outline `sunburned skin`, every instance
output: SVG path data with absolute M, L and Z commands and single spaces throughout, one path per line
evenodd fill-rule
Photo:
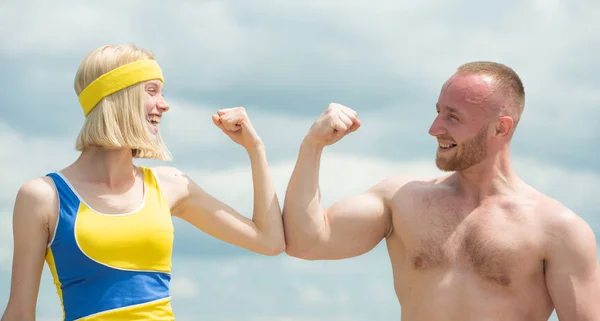
M 319 180 L 320 159 L 324 149 L 357 130 L 361 125 L 357 112 L 343 105 L 331 103 L 315 121 L 301 144 L 297 161 L 288 186 L 283 213 L 287 244 L 286 251 L 289 255 L 309 260 L 350 258 L 366 253 L 382 241 L 386 241 L 393 274 L 393 283 L 401 308 L 401 321 L 547 321 L 554 308 L 561 321 L 600 320 L 600 266 L 598 262 L 595 236 L 588 224 L 564 205 L 529 186 L 513 171 L 510 153 L 510 143 L 524 107 L 524 87 L 515 72 L 503 65 L 491 62 L 474 62 L 463 65 L 443 85 L 435 107 L 437 114 L 427 132 L 434 138 L 436 150 L 435 165 L 448 174 L 425 181 L 402 173 L 387 178 L 355 195 L 340 199 L 329 207 L 322 207 Z
M 457 313 L 464 308 L 472 309 L 486 307 L 488 313 L 496 309 L 499 317 L 503 309 L 530 310 L 525 317 L 515 313 L 510 320 L 543 320 L 552 313 L 552 306 L 549 296 L 545 294 L 543 246 L 544 235 L 542 230 L 543 218 L 533 200 L 540 197 L 525 185 L 519 194 L 489 198 L 480 205 L 467 205 L 446 181 L 413 181 L 405 185 L 398 179 L 398 189 L 389 193 L 394 196 L 389 200 L 393 227 L 393 231 L 386 239 L 393 270 L 396 291 L 406 321 L 426 319 L 447 320 L 442 315 Z M 442 310 L 423 308 L 433 302 L 446 307 Z M 488 320 L 503 320 L 509 312 L 505 312 L 501 318 Z M 468 303 L 456 304 L 455 300 Z

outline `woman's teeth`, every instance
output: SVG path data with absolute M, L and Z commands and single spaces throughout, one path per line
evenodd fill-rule
M 155 116 L 151 117 L 149 117 L 148 116 L 147 121 L 154 125 L 156 125 L 160 124 L 160 118 Z

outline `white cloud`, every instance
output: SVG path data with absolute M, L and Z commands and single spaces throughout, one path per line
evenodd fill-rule
M 224 108 L 239 107 L 237 106 L 217 106 L 193 103 L 176 99 L 169 100 L 172 109 L 164 114 L 164 120 L 161 125 L 164 140 L 180 149 L 192 148 L 196 149 L 215 148 L 228 149 L 234 147 L 234 143 L 213 124 L 211 115 Z M 279 146 L 298 140 L 307 132 L 313 122 L 313 118 L 291 118 L 283 112 L 274 113 L 244 106 L 251 121 L 260 136 L 266 141 L 265 145 L 270 149 L 275 144 Z
M 12 250 L 13 246 L 12 219 L 11 211 L 6 208 L 0 208 L 0 276 L 4 273 L 10 273 L 12 265 Z
M 308 308 L 313 308 L 318 305 L 322 306 L 328 304 L 329 300 L 325 295 L 319 288 L 316 284 L 310 284 L 303 283 L 299 284 L 295 284 L 294 286 L 299 296 L 299 303 L 303 305 Z
M 236 100 L 238 96 L 262 105 L 251 109 L 251 117 L 257 114 L 254 109 L 282 107 L 284 117 L 264 115 L 260 128 L 277 130 L 280 134 L 269 138 L 269 146 L 299 140 L 317 114 L 300 122 L 285 121 L 291 105 L 299 109 L 315 110 L 318 106 L 302 106 L 302 102 L 311 99 L 351 100 L 357 96 L 368 101 L 352 106 L 362 111 L 376 109 L 377 116 L 386 115 L 389 121 L 378 129 L 373 128 L 355 141 L 381 136 L 395 126 L 404 133 L 416 123 L 428 126 L 430 119 L 412 121 L 405 115 L 421 108 L 433 108 L 439 88 L 457 65 L 470 60 L 497 60 L 513 66 L 524 79 L 528 99 L 522 127 L 528 133 L 527 144 L 570 144 L 592 159 L 596 158 L 582 146 L 592 144 L 600 131 L 591 121 L 599 117 L 600 94 L 596 78 L 584 74 L 597 74 L 600 68 L 593 55 L 598 47 L 596 34 L 600 4 L 596 1 L 571 2 L 557 1 L 509 1 L 500 5 L 467 3 L 449 5 L 436 1 L 411 2 L 403 1 L 357 1 L 350 4 L 343 1 L 265 1 L 240 4 L 233 1 L 184 1 L 168 6 L 157 6 L 140 2 L 121 3 L 112 1 L 96 4 L 62 0 L 49 5 L 26 2 L 8 2 L 0 5 L 0 29 L 12 31 L 0 34 L 4 56 L 13 57 L 44 56 L 22 66 L 29 86 L 46 86 L 52 78 L 62 84 L 59 92 L 72 94 L 72 76 L 78 63 L 89 50 L 105 43 L 134 42 L 155 50 L 167 76 L 167 92 L 182 92 L 197 99 L 216 92 L 224 97 L 209 97 L 212 102 Z M 230 150 L 224 138 L 216 133 L 209 116 L 215 109 L 232 106 L 210 106 L 174 97 L 172 115 L 184 120 L 175 124 L 163 123 L 169 137 L 197 149 L 199 145 Z M 405 90 L 423 90 L 418 107 L 406 102 Z M 158 16 L 166 24 L 160 28 L 150 27 L 146 17 Z M 54 19 L 67 9 L 77 12 Z M 106 26 L 104 16 L 111 16 L 114 22 Z M 62 104 L 54 108 L 65 111 L 72 109 Z M 536 146 L 535 150 L 544 153 L 555 153 Z
M 161 126 L 161 130 L 162 134 L 166 140 L 184 148 L 189 146 L 216 147 L 227 142 L 228 138 L 224 135 L 219 135 L 220 130 L 212 123 L 211 115 L 217 112 L 217 107 L 212 108 L 205 106 L 196 105 L 192 106 L 188 103 L 175 100 L 168 100 L 171 108 L 168 112 L 164 114 L 164 120 Z
M 369 311 L 374 308 L 359 304 L 364 301 L 364 294 L 387 306 L 381 313 L 385 316 L 395 316 L 397 306 L 391 281 L 391 273 L 384 248 L 380 245 L 372 252 L 359 258 L 332 262 L 309 262 L 281 256 L 272 260 L 254 257 L 229 261 L 225 260 L 203 262 L 202 257 L 175 262 L 177 273 L 173 280 L 173 293 L 176 301 L 181 303 L 200 300 L 212 300 L 217 310 L 220 299 L 246 305 L 259 314 L 281 316 L 281 305 L 285 299 L 277 297 L 282 291 L 295 295 L 291 302 L 311 307 L 321 315 L 340 310 Z M 429 177 L 441 174 L 435 167 L 433 160 L 395 161 L 339 153 L 328 149 L 323 156 L 320 178 L 325 206 L 345 196 L 358 193 L 388 176 L 406 173 L 420 177 Z M 4 124 L 0 128 L 0 136 L 6 139 L 12 157 L 0 157 L 0 167 L 12 169 L 0 184 L 0 195 L 13 194 L 24 181 L 43 172 L 65 166 L 74 154 L 56 152 L 66 150 L 71 143 L 67 140 L 29 139 Z M 598 201 L 592 193 L 600 187 L 600 174 L 592 172 L 576 171 L 548 165 L 537 159 L 515 159 L 515 168 L 533 186 L 579 209 L 586 210 L 600 208 Z M 203 188 L 249 217 L 252 206 L 251 173 L 247 164 L 222 170 L 210 170 L 194 167 L 185 169 Z M 12 253 L 12 242 L 8 240 L 10 214 L 6 207 L 0 216 L 3 234 L 0 247 L 1 275 L 8 277 L 8 259 Z M 271 170 L 281 201 L 294 165 L 294 158 L 271 164 Z M 55 302 L 53 285 L 46 276 L 42 284 L 42 292 L 53 297 L 42 296 L 43 306 L 53 307 L 49 302 Z M 371 274 L 373 278 L 348 284 L 348 279 L 353 279 L 366 274 Z M 196 306 L 190 309 L 177 305 L 183 316 L 196 312 Z M 271 116 L 258 116 L 256 121 L 269 123 Z M 183 133 L 193 131 L 193 126 L 181 126 Z M 593 217 L 587 216 L 596 229 L 600 226 Z M 194 119 L 188 114 L 180 120 Z M 356 320 L 365 320 L 362 316 L 355 315 Z M 258 291 L 258 283 L 266 287 Z M 295 310 L 295 315 L 303 315 L 301 311 Z M 564 188 L 570 184 L 575 184 L 574 188 Z M 204 274 L 194 275 L 201 270 Z M 202 308 L 210 310 L 210 305 Z
M 396 162 L 375 157 L 367 157 L 333 153 L 326 150 L 323 155 L 320 173 L 321 188 L 323 195 L 324 203 L 328 205 L 345 196 L 362 192 L 372 185 L 389 176 L 396 175 L 408 175 L 424 178 L 445 175 L 435 167 L 434 160 L 417 160 L 410 162 Z M 534 159 L 523 159 L 517 158 L 513 161 L 516 172 L 528 183 L 539 190 L 563 202 L 579 208 L 600 208 L 600 201 L 594 196 L 596 190 L 600 188 L 600 174 L 594 172 L 571 170 L 553 165 L 549 165 Z M 243 208 L 251 208 L 252 197 L 251 182 L 251 173 L 248 165 L 219 171 L 204 171 L 200 169 L 190 169 L 187 173 L 200 182 L 207 190 L 228 202 L 236 204 Z M 270 165 L 271 169 L 278 193 L 283 198 L 294 164 L 295 160 Z M 234 185 L 225 184 L 221 182 L 240 182 Z M 574 187 L 565 188 L 570 185 Z
M 266 143 L 269 154 L 282 153 L 284 157 L 272 162 L 271 171 L 282 202 L 299 143 L 317 114 L 292 120 L 288 104 L 303 100 L 288 93 L 361 93 L 374 99 L 372 105 L 350 107 L 377 111 L 360 113 L 365 125 L 361 130 L 324 153 L 321 181 L 326 206 L 345 196 L 358 193 L 389 175 L 410 173 L 421 177 L 439 175 L 432 159 L 394 161 L 359 155 L 362 147 L 377 144 L 403 148 L 390 137 L 400 128 L 422 122 L 405 116 L 409 107 L 403 99 L 401 79 L 436 95 L 441 84 L 458 64 L 475 59 L 498 60 L 510 64 L 523 76 L 529 97 L 523 127 L 532 129 L 533 142 L 566 136 L 586 142 L 599 135 L 596 123 L 600 93 L 585 72 L 596 74 L 600 67 L 594 59 L 600 4 L 596 1 L 571 2 L 557 1 L 510 1 L 495 8 L 475 3 L 443 4 L 439 1 L 267 1 L 238 3 L 234 1 L 183 1 L 166 6 L 136 1 L 127 2 L 107 1 L 99 4 L 62 0 L 50 4 L 26 2 L 0 2 L 0 30 L 11 30 L 0 34 L 3 58 L 31 59 L 22 70 L 32 91 L 60 81 L 63 90 L 72 92 L 72 74 L 83 55 L 93 48 L 108 43 L 134 42 L 155 50 L 167 76 L 167 92 L 174 88 L 194 93 L 229 89 L 236 85 L 254 95 L 286 96 L 276 103 L 283 111 L 274 113 L 251 107 L 249 115 Z M 249 316 L 242 320 L 270 321 L 367 320 L 359 311 L 380 312 L 378 319 L 398 319 L 385 248 L 380 247 L 360 258 L 335 262 L 308 262 L 287 258 L 263 261 L 257 259 L 210 261 L 203 258 L 176 261 L 178 272 L 173 281 L 175 304 L 182 301 L 177 318 L 185 321 L 199 311 L 214 320 L 239 320 L 229 306 L 233 301 L 263 317 Z M 209 150 L 235 165 L 219 171 L 195 166 L 185 168 L 205 189 L 249 216 L 252 203 L 251 175 L 245 154 L 214 126 L 209 116 L 219 108 L 230 107 L 198 103 L 167 95 L 173 107 L 162 126 L 169 144 L 177 149 Z M 30 138 L 1 117 L 0 140 L 4 152 L 0 154 L 0 168 L 4 169 L 0 183 L 0 280 L 7 281 L 12 253 L 11 209 L 17 189 L 26 181 L 63 167 L 78 157 L 73 148 L 74 138 Z M 600 186 L 599 171 L 572 170 L 551 164 L 554 159 L 516 158 L 515 167 L 527 182 L 578 211 L 599 232 L 600 220 L 594 215 L 600 208 L 595 192 Z M 56 294 L 46 271 L 40 295 L 42 315 L 58 315 Z M 398 97 L 382 111 L 376 99 L 389 91 Z M 320 308 L 317 312 L 293 310 L 298 301 Z M 363 293 L 378 300 L 376 305 L 365 302 Z M 47 64 L 41 57 L 65 64 Z M 7 291 L 0 292 L 0 302 L 6 298 Z M 224 310 L 231 314 L 225 317 L 218 314 Z M 323 301 L 333 304 L 328 308 L 322 306 Z M 164 23 L 160 28 L 154 23 L 159 20 Z M 345 315 L 344 308 L 356 313 Z M 430 96 L 431 106 L 437 97 Z M 108 15 L 114 20 L 106 24 Z
M 137 5 L 132 2 L 121 3 L 112 2 L 119 5 L 119 9 L 112 5 L 100 5 L 73 1 L 64 0 L 51 3 L 39 3 L 26 1 L 14 2 L 3 2 L 0 6 L 0 28 L 12 32 L 0 34 L 0 40 L 3 44 L 3 51 L 16 55 L 46 52 L 58 55 L 68 54 L 74 52 L 79 52 L 79 48 L 96 44 L 101 39 L 108 40 L 119 34 L 121 40 L 136 38 L 139 31 L 134 21 L 128 18 L 128 12 L 127 7 L 134 11 Z M 111 23 L 106 23 L 107 17 L 111 17 Z M 65 15 L 65 10 L 70 13 Z M 94 37 L 90 37 L 93 33 Z
M 239 266 L 232 264 L 224 266 L 220 269 L 220 270 L 217 275 L 221 278 L 227 278 L 227 279 L 236 277 L 240 274 L 240 270 Z
M 69 162 L 74 161 L 78 154 L 74 149 L 75 137 L 72 140 L 60 138 L 32 137 L 26 136 L 11 127 L 0 118 L 0 140 L 2 143 L 2 149 L 7 152 L 0 153 L 0 164 L 3 168 L 2 177 L 0 181 L 0 202 L 12 202 L 13 201 L 20 186 L 27 181 L 44 175 L 48 172 L 62 168 Z
M 171 282 L 171 292 L 172 296 L 179 298 L 183 300 L 188 299 L 192 299 L 197 295 L 198 291 L 197 287 L 193 279 L 180 275 L 173 275 Z
M 90 49 L 106 43 L 133 42 L 152 48 L 161 55 L 158 59 L 173 67 L 166 73 L 186 80 L 177 82 L 181 86 L 211 90 L 225 88 L 242 78 L 252 77 L 252 83 L 268 83 L 277 88 L 283 85 L 281 79 L 294 86 L 308 86 L 312 83 L 333 86 L 322 81 L 342 83 L 355 80 L 330 78 L 325 74 L 316 76 L 301 73 L 319 66 L 335 66 L 343 69 L 343 74 L 353 74 L 351 65 L 363 71 L 373 70 L 395 76 L 400 75 L 427 86 L 440 83 L 457 64 L 473 59 L 488 59 L 505 61 L 521 72 L 531 88 L 563 87 L 570 84 L 551 76 L 558 70 L 549 66 L 579 65 L 573 54 L 590 45 L 598 26 L 596 17 L 600 7 L 596 1 L 586 1 L 580 4 L 557 1 L 510 1 L 498 7 L 468 4 L 444 5 L 439 1 L 424 1 L 417 3 L 402 1 L 326 1 L 265 1 L 240 4 L 233 1 L 180 2 L 169 6 L 156 6 L 136 1 L 125 3 L 110 1 L 99 4 L 63 0 L 50 4 L 34 4 L 30 2 L 4 2 L 0 11 L 0 29 L 12 31 L 0 36 L 6 52 L 15 55 L 41 53 L 53 55 L 84 54 Z M 160 28 L 154 28 L 148 22 L 148 16 L 156 16 L 166 24 Z M 60 16 L 67 9 L 73 14 Z M 108 15 L 113 23 L 104 23 Z M 368 84 L 378 79 L 367 79 Z
M 246 320 L 253 321 L 354 321 L 363 320 L 354 316 L 348 315 L 341 315 L 337 314 L 334 316 L 329 316 L 325 318 L 317 317 L 297 317 L 284 315 L 278 316 L 255 317 L 251 317 Z M 232 319 L 225 319 L 222 321 L 229 320 L 234 320 Z
M 589 208 L 600 209 L 600 198 L 597 197 L 597 192 L 600 188 L 600 173 L 594 172 L 572 170 L 552 165 L 545 164 L 539 160 L 531 159 L 519 159 L 514 162 L 516 170 L 525 180 L 538 189 L 555 198 L 562 202 L 578 208 L 588 207 Z M 587 218 L 592 219 L 592 217 Z
M 202 309 L 205 318 L 217 320 L 238 320 L 237 312 L 219 307 L 235 304 L 237 311 L 243 311 L 244 319 L 268 320 L 286 317 L 292 320 L 307 318 L 321 320 L 328 316 L 341 317 L 345 314 L 352 314 L 355 320 L 369 320 L 365 317 L 374 311 L 388 318 L 396 316 L 397 303 L 393 290 L 389 268 L 384 252 L 378 251 L 364 257 L 342 261 L 320 262 L 297 261 L 301 264 L 318 266 L 313 275 L 302 274 L 288 268 L 288 262 L 296 260 L 285 255 L 273 258 L 257 256 L 251 257 L 224 258 L 213 260 L 191 257 L 181 258 L 176 262 L 178 273 L 188 273 L 198 287 L 203 289 L 193 298 L 184 298 L 174 296 L 174 307 L 179 315 L 187 316 Z M 231 266 L 237 266 L 238 273 L 235 278 L 219 278 L 220 270 Z M 365 301 L 365 297 L 376 297 L 379 305 L 386 308 L 378 312 L 379 308 Z M 376 296 L 369 294 L 375 289 L 372 284 L 383 285 L 376 289 L 381 292 Z M 355 272 L 342 271 L 346 267 Z M 188 271 L 203 271 L 192 274 Z M 381 273 L 382 269 L 389 273 Z

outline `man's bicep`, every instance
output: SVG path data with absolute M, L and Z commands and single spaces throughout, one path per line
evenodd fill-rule
M 573 214 L 569 214 L 562 224 L 556 228 L 547 260 L 546 283 L 560 321 L 600 320 L 600 272 L 600 265 L 598 261 L 595 234 L 587 223 Z
M 353 257 L 366 253 L 377 245 L 386 235 L 391 227 L 391 215 L 384 199 L 382 195 L 372 190 L 370 190 L 362 194 L 344 198 L 325 210 L 325 229 L 322 233 L 320 245 L 315 249 L 315 259 L 323 258 L 332 259 L 337 259 Z

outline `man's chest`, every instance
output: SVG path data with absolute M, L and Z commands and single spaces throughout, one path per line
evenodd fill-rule
M 416 272 L 447 270 L 456 270 L 467 273 L 473 273 L 490 282 L 505 286 L 541 271 L 543 256 L 541 251 L 539 234 L 532 216 L 522 211 L 508 210 L 498 206 L 482 207 L 466 210 L 446 205 L 433 205 L 414 208 L 412 212 L 404 212 L 402 216 L 394 218 L 394 226 L 404 249 L 405 263 Z

